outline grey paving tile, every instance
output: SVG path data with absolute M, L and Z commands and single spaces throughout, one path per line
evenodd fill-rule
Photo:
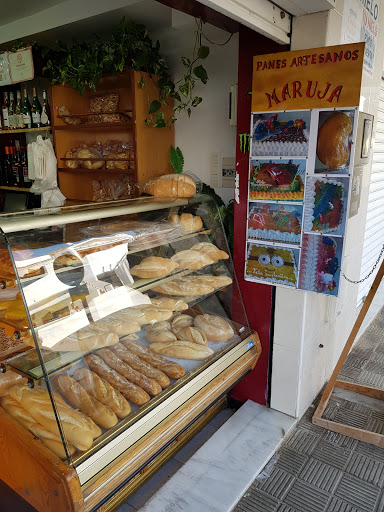
M 369 360 L 368 358 L 364 359 L 360 358 L 362 357 L 357 357 L 353 352 L 347 357 L 347 359 L 344 365 L 346 367 L 355 368 L 359 370 L 363 368 L 364 368 L 364 366 Z
M 352 450 L 357 446 L 358 442 L 358 440 L 342 434 L 328 430 L 324 429 L 326 433 L 324 437 L 325 440 L 331 443 L 344 448 L 348 448 Z
M 326 509 L 325 508 L 325 512 L 363 512 L 362 509 L 355 507 L 347 502 L 346 502 L 341 499 L 336 497 L 332 497 Z
M 382 417 L 373 414 L 367 419 L 366 430 L 367 430 L 371 432 L 382 434 L 384 434 L 384 421 Z
M 369 385 L 380 388 L 384 388 L 384 375 L 372 372 L 370 372 L 366 370 L 362 370 L 359 376 L 358 384 L 359 383 Z
M 383 512 L 384 510 L 384 491 L 382 491 L 381 496 L 381 498 L 378 503 L 374 512 Z
M 296 480 L 284 500 L 285 504 L 294 508 L 302 512 L 323 512 L 324 509 L 329 499 L 329 494 L 316 488 L 308 483 L 300 480 Z
M 380 462 L 384 463 L 384 449 L 362 441 L 358 441 L 358 443 L 355 449 L 356 452 L 362 453 L 367 456 L 371 457 Z
M 357 380 L 359 377 L 362 370 L 359 368 L 347 366 L 343 366 L 343 367 L 340 373 L 340 379 L 349 378 Z
M 329 493 L 332 493 L 339 481 L 343 473 L 339 470 L 329 465 L 312 458 L 311 458 L 301 471 L 299 475 L 299 479 L 309 483 L 316 487 Z
M 259 489 L 280 500 L 284 497 L 295 479 L 295 477 L 281 469 L 275 467 L 269 477 L 262 482 L 259 486 Z
M 279 505 L 281 506 L 277 509 L 277 512 L 299 512 L 298 510 L 283 503 L 283 504 Z
M 276 463 L 276 467 L 280 468 L 291 474 L 296 475 L 300 472 L 302 468 L 309 459 L 307 455 L 296 451 L 285 446 L 281 448 L 278 452 L 279 456 Z
M 313 452 L 312 456 L 323 463 L 328 464 L 338 469 L 343 470 L 346 466 L 352 454 L 352 450 L 343 447 L 339 447 L 325 440 L 321 440 L 318 444 Z
M 367 421 L 367 414 L 344 408 L 344 407 L 338 411 L 334 418 L 334 421 L 342 424 L 362 429 L 364 429 L 366 425 Z
M 251 512 L 276 512 L 279 502 L 277 499 L 258 489 L 247 492 L 240 502 L 236 510 L 240 511 Z
M 376 353 L 375 355 L 375 360 L 372 360 L 368 361 L 364 368 L 367 371 L 376 373 L 384 375 L 384 363 L 379 362 L 376 358 Z
M 382 487 L 384 483 L 384 463 L 378 461 L 359 452 L 353 453 L 349 462 L 346 468 L 346 472 L 351 474 L 367 482 L 377 486 Z
M 320 437 L 314 434 L 303 429 L 297 428 L 297 429 L 289 440 L 287 441 L 286 446 L 299 452 L 309 455 L 313 452 L 320 440 Z
M 380 488 L 366 482 L 349 474 L 344 474 L 339 483 L 334 494 L 338 497 L 350 504 L 367 512 L 371 512 L 374 510 L 380 496 Z

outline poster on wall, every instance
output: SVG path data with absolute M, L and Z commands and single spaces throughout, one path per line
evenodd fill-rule
M 248 186 L 248 214 L 246 230 L 247 239 L 244 272 L 244 280 L 299 289 L 335 296 L 339 295 L 344 243 L 353 170 L 362 70 L 364 59 L 364 43 L 345 45 L 258 56 L 254 57 Z

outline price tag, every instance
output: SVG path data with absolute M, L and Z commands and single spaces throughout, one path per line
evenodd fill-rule
M 8 59 L 11 82 L 16 83 L 34 79 L 34 67 L 33 62 L 32 51 L 31 47 L 29 47 L 16 51 L 18 52 L 8 52 Z

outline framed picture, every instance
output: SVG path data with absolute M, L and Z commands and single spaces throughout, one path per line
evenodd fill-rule
M 361 149 L 361 158 L 368 158 L 371 145 L 372 135 L 373 123 L 373 119 L 366 118 L 364 119 L 363 130 Z

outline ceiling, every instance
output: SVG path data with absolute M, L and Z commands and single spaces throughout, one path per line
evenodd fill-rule
M 1 26 L 12 22 L 18 19 L 30 16 L 38 13 L 46 9 L 65 2 L 67 0 L 17 0 L 17 3 L 15 5 L 16 8 L 10 8 L 10 0 L 0 0 L 0 14 L 1 12 L 0 20 Z

